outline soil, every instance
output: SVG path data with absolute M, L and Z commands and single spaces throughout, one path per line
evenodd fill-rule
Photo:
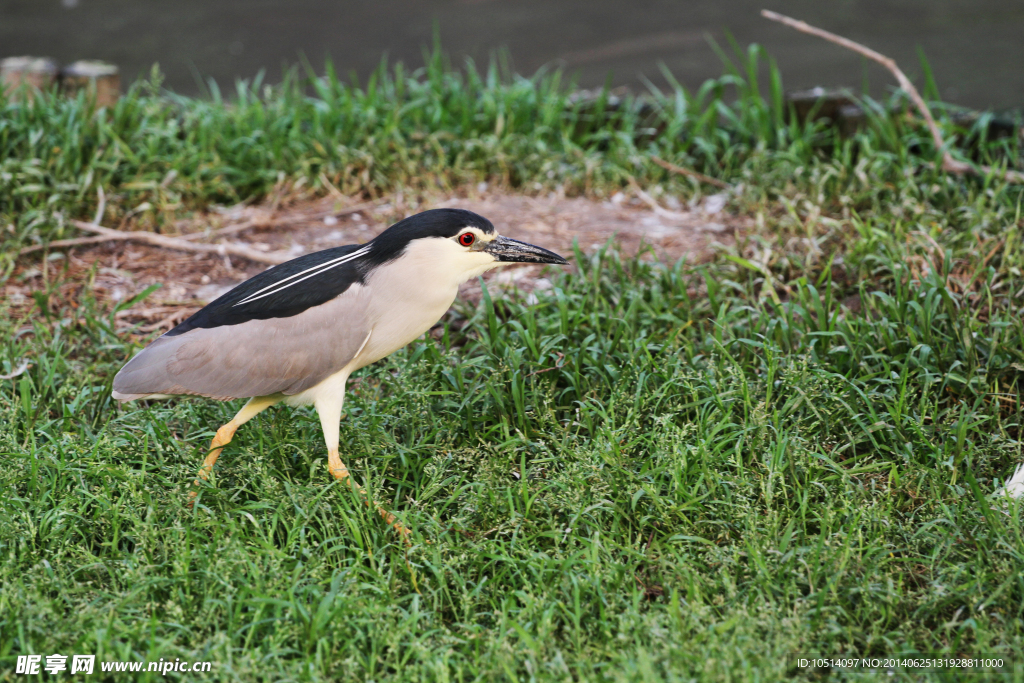
M 268 205 L 236 206 L 196 216 L 173 226 L 183 236 L 203 242 L 206 233 L 246 223 L 252 227 L 221 238 L 284 258 L 346 244 L 366 242 L 398 219 L 429 208 L 454 207 L 472 210 L 490 219 L 501 234 L 548 248 L 573 260 L 574 241 L 584 253 L 591 253 L 612 239 L 627 256 L 648 246 L 645 256 L 671 262 L 685 256 L 690 262 L 706 261 L 717 248 L 735 243 L 736 234 L 746 228 L 750 220 L 724 211 L 725 195 L 708 196 L 700 206 L 656 212 L 638 200 L 616 194 L 611 201 L 489 192 L 480 187 L 478 191 L 407 204 L 400 194 L 369 204 L 340 195 Z M 95 297 L 111 305 L 128 300 L 154 283 L 163 285 L 144 301 L 116 315 L 121 331 L 146 334 L 166 331 L 205 304 L 268 266 L 241 258 L 184 252 L 125 241 L 68 249 L 62 257 L 56 252 L 44 260 L 38 252 L 22 256 L 14 273 L 0 288 L 10 315 L 38 314 L 32 292 L 50 289 L 51 308 L 78 300 L 82 287 L 90 286 Z M 485 276 L 492 295 L 513 287 L 526 292 L 551 285 L 536 266 L 493 270 Z M 482 291 L 477 280 L 465 284 L 461 296 L 477 299 Z

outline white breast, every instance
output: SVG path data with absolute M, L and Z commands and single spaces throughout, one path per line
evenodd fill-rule
M 410 244 L 402 256 L 373 270 L 368 277 L 366 284 L 372 295 L 368 314 L 372 329 L 369 341 L 357 359 L 356 367 L 363 367 L 392 353 L 414 340 L 438 322 L 454 301 L 461 283 L 493 266 L 494 260 L 490 255 L 478 252 L 470 253 L 450 239 L 432 238 L 417 240 Z
M 316 402 L 322 398 L 343 394 L 346 381 L 353 372 L 391 354 L 417 338 L 438 322 L 454 301 L 461 283 L 499 264 L 488 253 L 468 251 L 448 238 L 415 240 L 399 259 L 371 270 L 361 292 L 366 303 L 364 323 L 369 332 L 357 354 L 346 366 L 308 390 L 285 399 L 289 405 L 304 405 Z

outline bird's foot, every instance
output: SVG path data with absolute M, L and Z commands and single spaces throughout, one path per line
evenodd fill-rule
M 233 420 L 219 427 L 212 440 L 207 454 L 188 495 L 187 508 L 192 509 L 200 487 L 208 480 L 213 468 L 225 446 L 231 441 L 239 425 Z
M 328 470 L 338 480 L 350 483 L 362 496 L 366 505 L 374 508 L 386 522 L 390 526 L 399 534 L 407 547 L 411 546 L 411 531 L 397 520 L 396 516 L 372 501 L 368 493 L 361 487 L 353 483 L 348 470 L 336 452 L 328 452 Z
M 375 503 L 374 507 L 381 516 L 401 537 L 407 547 L 411 546 L 411 530 L 398 521 L 394 515 Z M 368 499 L 366 504 L 371 505 Z

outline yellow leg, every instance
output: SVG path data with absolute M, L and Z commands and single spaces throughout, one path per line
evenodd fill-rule
M 252 397 L 231 420 L 219 428 L 210 444 L 209 451 L 202 465 L 194 482 L 194 487 L 189 494 L 188 506 L 191 507 L 202 483 L 208 480 L 215 464 L 225 446 L 229 444 L 238 428 L 247 422 L 258 413 L 282 400 L 280 396 Z
M 349 483 L 362 495 L 367 506 L 375 509 L 387 523 L 399 533 L 406 545 L 410 545 L 410 530 L 400 523 L 394 515 L 379 505 L 372 502 L 365 490 L 357 485 L 352 481 L 346 466 L 342 461 L 337 450 L 329 450 L 328 455 L 328 468 L 331 474 L 338 480 Z
M 372 502 L 365 490 L 352 482 L 348 469 L 342 461 L 339 454 L 339 441 L 340 419 L 344 398 L 344 383 L 348 377 L 343 377 L 336 391 L 324 393 L 316 399 L 314 404 L 319 416 L 328 452 L 328 470 L 338 480 L 349 483 L 362 495 L 367 506 L 374 508 L 388 524 L 400 534 L 406 545 L 410 545 L 409 530 L 396 519 L 394 515 Z

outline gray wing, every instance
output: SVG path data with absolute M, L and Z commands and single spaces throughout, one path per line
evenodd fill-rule
M 194 329 L 179 335 L 160 337 L 128 362 L 114 378 L 113 397 L 119 400 L 130 400 L 156 394 L 176 394 L 197 395 L 220 399 L 243 398 L 276 394 L 293 395 L 311 387 L 342 369 L 355 357 L 370 331 L 367 313 L 366 289 L 357 283 L 335 298 L 289 317 L 254 319 L 238 324 Z

